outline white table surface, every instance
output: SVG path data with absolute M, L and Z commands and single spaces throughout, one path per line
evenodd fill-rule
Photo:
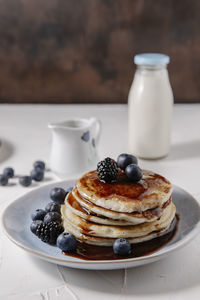
M 4 300 L 61 299 L 73 300 L 78 299 L 84 300 L 121 299 L 191 299 L 200 299 L 200 234 L 189 245 L 161 261 L 141 267 L 131 269 L 114 271 L 93 271 L 75 270 L 55 265 L 36 258 L 25 252 L 9 241 L 0 228 L 0 299 Z M 99 148 L 101 158 L 108 156 L 115 158 L 122 152 L 127 152 L 127 105 L 122 105 L 0 105 L 0 138 L 3 142 L 0 152 L 0 172 L 7 166 L 13 166 L 18 174 L 24 174 L 29 172 L 35 160 L 40 159 L 48 160 L 51 134 L 47 128 L 47 122 L 62 120 L 72 117 L 86 117 L 95 116 L 102 120 L 103 128 Z M 174 109 L 173 129 L 171 153 L 167 158 L 155 161 L 140 160 L 140 167 L 151 169 L 160 173 L 167 177 L 174 183 L 186 189 L 200 199 L 200 105 L 176 105 Z M 53 181 L 58 180 L 56 176 L 50 173 L 45 181 L 41 184 L 26 188 L 19 186 L 18 184 L 0 188 L 0 209 L 1 213 L 8 204 L 26 192 Z

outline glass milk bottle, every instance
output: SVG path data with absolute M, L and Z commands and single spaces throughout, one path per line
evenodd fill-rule
M 137 66 L 136 72 L 133 81 L 128 97 L 129 115 L 129 149 L 131 153 L 139 157 L 149 159 L 154 159 L 163 157 L 168 154 L 170 147 L 171 126 L 173 105 L 173 95 L 168 76 L 167 65 L 170 59 L 167 55 L 154 53 L 147 53 L 145 54 L 139 54 L 134 57 L 134 61 Z

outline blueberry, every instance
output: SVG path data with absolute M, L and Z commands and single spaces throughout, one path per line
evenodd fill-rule
M 138 162 L 138 161 L 136 157 L 132 155 L 123 153 L 124 154 L 120 154 L 117 159 L 117 163 L 119 168 L 123 170 L 125 170 L 126 167 L 131 164 L 136 164 L 137 166 Z
M 36 168 L 35 169 L 31 171 L 31 178 L 36 181 L 42 181 L 44 177 L 44 170 L 38 167 Z
M 47 204 L 45 208 L 45 211 L 48 212 L 54 212 L 61 213 L 60 210 L 60 205 L 54 202 L 51 202 Z
M 19 182 L 21 185 L 26 187 L 31 185 L 32 182 L 32 178 L 29 176 L 23 176 L 19 178 Z
M 66 192 L 67 194 L 73 190 L 73 187 L 68 187 L 66 190 Z
M 14 176 L 14 169 L 10 167 L 8 167 L 4 169 L 3 174 L 9 178 L 15 177 Z
M 116 239 L 113 245 L 113 250 L 115 254 L 122 256 L 128 256 L 130 254 L 131 250 L 131 246 L 129 242 L 124 238 L 120 238 Z
M 34 221 L 39 220 L 43 220 L 46 214 L 46 211 L 45 211 L 41 209 L 36 209 L 31 215 L 31 219 Z
M 52 189 L 50 193 L 50 198 L 55 202 L 59 204 L 64 204 L 64 201 L 67 194 L 65 190 L 62 188 L 56 187 Z
M 77 246 L 77 242 L 75 236 L 72 234 L 65 232 L 62 233 L 58 236 L 57 241 L 56 243 L 59 248 L 63 251 L 71 253 L 75 251 Z
M 8 184 L 8 177 L 6 175 L 2 174 L 0 176 L 0 185 L 4 186 Z
M 138 182 L 142 177 L 142 172 L 140 168 L 136 165 L 135 164 L 131 164 L 127 166 L 125 170 L 126 175 L 131 181 Z
M 56 221 L 57 222 L 61 222 L 61 215 L 59 213 L 55 212 L 50 212 L 46 213 L 46 214 L 44 218 L 44 223 Z
M 45 170 L 45 163 L 43 161 L 37 160 L 39 161 L 35 161 L 34 164 L 34 168 L 39 168 L 43 170 Z
M 35 220 L 37 221 L 33 221 L 30 226 L 30 231 L 31 229 L 32 233 L 36 234 L 36 231 L 39 225 L 43 223 L 42 220 Z

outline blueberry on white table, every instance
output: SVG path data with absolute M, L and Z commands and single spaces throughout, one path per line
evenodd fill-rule
M 38 181 L 38 182 L 43 180 L 44 176 L 44 170 L 38 167 L 37 167 L 31 171 L 31 178 L 36 181 Z
M 35 161 L 33 166 L 35 167 L 33 168 L 39 168 L 43 170 L 45 170 L 45 163 L 43 161 L 39 160 L 37 161 Z
M 8 184 L 8 177 L 6 175 L 2 174 L 0 174 L 0 185 L 4 186 Z
M 8 167 L 4 169 L 3 174 L 9 178 L 15 177 L 14 176 L 14 169 L 10 167 Z
M 19 183 L 23 186 L 27 187 L 31 185 L 32 181 L 32 178 L 29 176 L 23 176 L 19 178 Z

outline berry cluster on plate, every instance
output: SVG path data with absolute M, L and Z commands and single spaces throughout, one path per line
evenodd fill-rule
M 125 172 L 125 173 L 127 177 L 130 181 L 137 182 L 141 180 L 142 176 L 142 172 L 138 165 L 138 161 L 136 157 L 130 154 L 126 154 L 125 153 L 118 155 L 117 162 L 115 160 L 108 157 L 98 163 L 97 167 L 97 171 L 98 175 L 100 181 L 107 183 L 112 183 L 117 181 L 119 170 L 120 169 Z
M 76 238 L 71 234 L 64 232 L 63 233 L 64 229 L 62 225 L 62 221 L 60 209 L 62 204 L 64 204 L 64 200 L 67 195 L 72 189 L 72 187 L 70 187 L 66 190 L 60 187 L 56 187 L 51 190 L 50 195 L 52 202 L 49 202 L 44 209 L 36 209 L 31 215 L 32 222 L 30 226 L 30 230 L 42 241 L 51 245 L 56 245 L 62 250 L 68 252 L 73 252 L 76 247 Z
M 42 241 L 46 243 L 51 245 L 55 245 L 63 251 L 70 253 L 75 252 L 77 247 L 77 241 L 74 235 L 64 231 L 62 224 L 61 211 L 60 212 L 61 206 L 64 202 L 65 198 L 69 192 L 74 188 L 70 187 L 66 190 L 59 187 L 54 187 L 50 193 L 50 197 L 52 201 L 47 204 L 44 209 L 36 209 L 31 215 L 32 222 L 30 226 L 30 231 L 34 234 Z M 124 238 L 119 238 L 115 240 L 113 246 L 113 250 L 115 254 L 121 256 L 125 256 L 129 254 L 131 250 L 131 246 L 129 242 Z

